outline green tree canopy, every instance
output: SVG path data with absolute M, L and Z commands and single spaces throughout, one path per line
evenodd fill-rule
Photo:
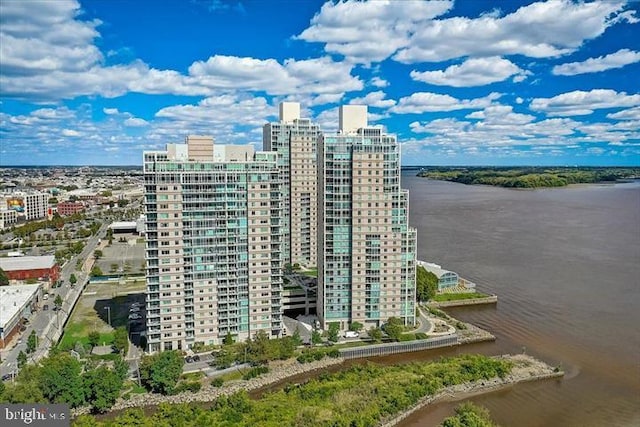
M 340 327 L 338 322 L 332 322 L 328 325 L 329 327 L 327 333 L 327 334 L 329 341 L 336 342 L 339 340 L 339 335 Z
M 63 302 L 62 298 L 59 294 L 55 296 L 54 303 L 54 304 L 58 310 L 61 306 L 62 306 Z
M 86 400 L 91 405 L 94 412 L 105 412 L 112 407 L 119 395 L 123 384 L 123 379 L 115 371 L 104 366 L 101 366 L 95 369 L 87 371 L 84 376 L 84 383 Z
M 27 353 L 29 354 L 35 352 L 37 345 L 37 338 L 35 330 L 32 330 L 27 340 Z
M 166 351 L 150 356 L 143 356 L 140 366 L 140 372 L 142 381 L 149 390 L 163 394 L 170 394 L 173 390 L 182 372 L 184 361 L 180 351 Z
M 396 317 L 391 317 L 383 327 L 386 334 L 393 340 L 398 341 L 401 335 L 404 330 L 404 326 L 402 320 Z
M 351 331 L 359 332 L 363 329 L 364 325 L 362 323 L 355 321 L 350 324 L 349 329 Z
M 18 368 L 21 368 L 26 365 L 27 361 L 27 357 L 25 353 L 21 350 L 18 355 L 17 358 L 17 364 Z
M 0 286 L 4 286 L 9 285 L 9 279 L 5 271 L 1 268 L 0 269 Z
M 114 340 L 113 345 L 119 353 L 127 350 L 129 342 L 128 339 L 128 334 L 126 328 L 121 326 L 121 327 L 116 328 L 114 335 Z
M 424 267 L 419 265 L 416 271 L 416 293 L 418 301 L 427 301 L 433 298 L 436 294 L 438 287 L 438 278 L 434 273 L 427 271 Z
M 98 345 L 100 341 L 100 333 L 95 330 L 88 333 L 88 341 L 92 348 Z
M 322 337 L 320 333 L 316 330 L 314 330 L 311 335 L 311 340 L 312 344 L 316 345 L 321 343 L 322 341 Z
M 376 327 L 372 327 L 368 330 L 368 334 L 371 339 L 375 342 L 380 342 L 382 339 L 382 330 Z
M 76 407 L 84 404 L 84 392 L 83 381 L 81 375 L 82 367 L 79 361 L 67 353 L 60 353 L 43 360 L 42 364 L 41 385 L 44 396 L 52 403 L 67 403 L 72 407 Z

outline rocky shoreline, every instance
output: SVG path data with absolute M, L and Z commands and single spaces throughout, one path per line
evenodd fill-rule
M 220 387 L 214 387 L 210 385 L 206 385 L 197 393 L 187 392 L 169 396 L 154 393 L 134 394 L 127 400 L 119 398 L 109 412 L 120 411 L 129 408 L 137 407 L 154 406 L 163 403 L 175 404 L 197 402 L 211 402 L 223 395 L 230 395 L 242 390 L 251 391 L 279 382 L 293 376 L 332 366 L 338 365 L 344 362 L 344 358 L 332 358 L 326 357 L 321 360 L 303 364 L 294 359 L 269 363 L 270 372 L 250 380 L 235 380 L 224 384 Z M 72 417 L 90 413 L 90 407 L 83 407 L 72 410 Z
M 501 389 L 518 383 L 548 379 L 553 378 L 558 378 L 564 376 L 564 372 L 556 369 L 533 357 L 523 354 L 517 355 L 506 355 L 497 357 L 514 362 L 514 366 L 510 374 L 502 378 L 495 378 L 488 380 L 471 382 L 448 387 L 434 395 L 425 397 L 412 407 L 398 415 L 384 422 L 380 427 L 394 427 L 410 415 L 428 405 L 440 402 L 461 400 L 474 395 L 486 393 Z

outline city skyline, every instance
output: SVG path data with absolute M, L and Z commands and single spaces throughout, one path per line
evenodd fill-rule
M 339 105 L 362 104 L 369 106 L 369 121 L 398 136 L 404 165 L 637 165 L 640 154 L 640 95 L 636 76 L 640 74 L 640 16 L 637 2 L 613 1 L 578 3 L 573 1 L 451 2 L 269 2 L 247 1 L 133 2 L 125 4 L 99 1 L 22 2 L 2 0 L 0 36 L 0 166 L 39 165 L 139 165 L 143 150 L 157 150 L 190 134 L 212 135 L 220 144 L 251 144 L 262 150 L 262 125 L 277 120 L 280 101 L 300 102 L 302 117 L 311 119 L 327 134 L 336 130 Z

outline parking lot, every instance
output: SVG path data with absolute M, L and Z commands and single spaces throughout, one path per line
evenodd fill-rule
M 113 330 L 119 326 L 129 327 L 131 332 L 138 333 L 144 329 L 144 297 L 145 285 L 144 278 L 122 284 L 117 281 L 94 283 L 90 283 L 81 296 L 68 322 L 61 342 L 63 346 L 73 348 L 77 340 L 86 344 L 89 331 L 98 331 L 101 335 L 101 341 L 109 344 L 113 339 Z M 139 319 L 129 319 L 131 306 L 135 303 L 139 304 Z

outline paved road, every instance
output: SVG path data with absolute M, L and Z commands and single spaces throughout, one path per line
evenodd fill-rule
M 98 243 L 98 238 L 103 238 L 108 225 L 103 224 L 98 233 L 87 240 L 84 250 L 78 255 L 73 257 L 61 267 L 60 280 L 64 283 L 61 287 L 52 289 L 48 300 L 43 302 L 49 305 L 49 310 L 40 310 L 31 315 L 29 327 L 21 334 L 21 343 L 7 349 L 2 350 L 2 361 L 0 368 L 0 375 L 17 373 L 17 357 L 20 351 L 26 352 L 27 339 L 32 330 L 35 330 L 38 337 L 37 348 L 35 353 L 28 357 L 33 360 L 38 360 L 46 355 L 51 345 L 51 341 L 55 339 L 56 334 L 64 324 L 75 302 L 88 279 L 88 274 L 84 272 L 76 274 L 78 282 L 73 288 L 69 285 L 70 274 L 74 273 L 77 260 L 85 260 L 91 257 Z M 53 302 L 57 293 L 63 298 L 63 304 L 61 310 L 53 311 Z

